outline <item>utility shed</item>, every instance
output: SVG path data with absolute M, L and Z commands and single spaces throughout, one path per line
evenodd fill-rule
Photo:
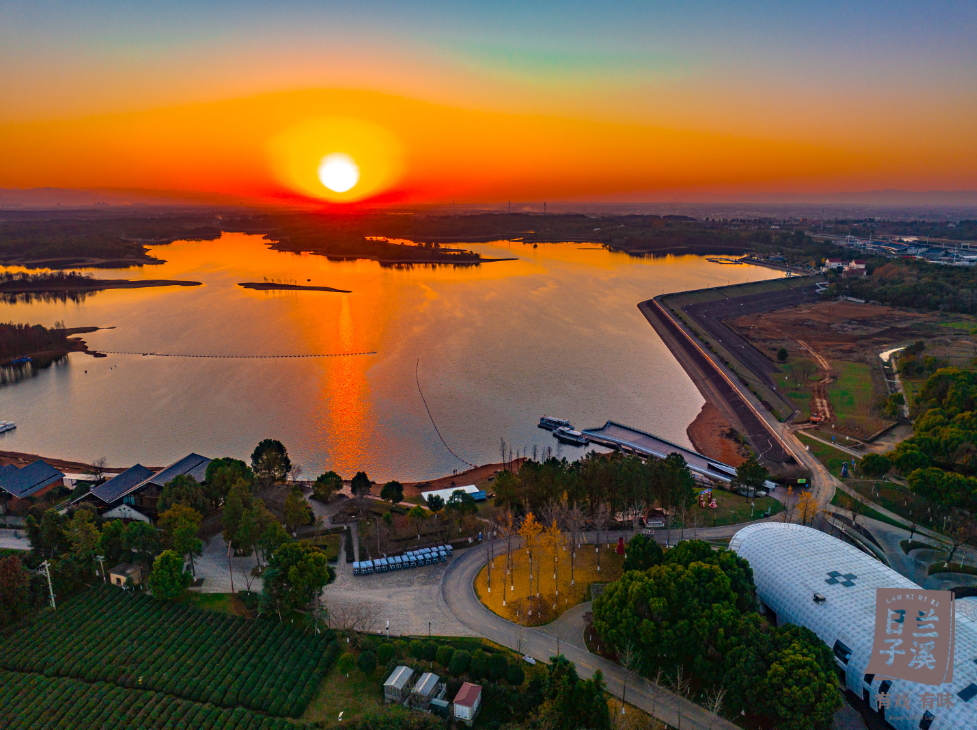
M 455 719 L 461 720 L 471 727 L 481 706 L 481 687 L 468 682 L 464 682 L 454 700 L 453 705 L 453 715 Z
M 446 688 L 444 684 L 440 682 L 439 676 L 429 672 L 426 672 L 420 677 L 411 694 L 411 704 L 415 707 L 426 710 L 428 710 L 433 699 L 440 698 L 444 693 Z
M 384 697 L 385 703 L 403 702 L 407 697 L 413 687 L 415 679 L 413 670 L 406 666 L 401 665 L 396 668 L 387 679 L 384 684 Z
M 117 586 L 122 587 L 126 586 L 127 581 L 131 579 L 133 585 L 137 585 L 141 583 L 142 567 L 128 563 L 122 563 L 109 570 L 108 574 L 111 584 Z

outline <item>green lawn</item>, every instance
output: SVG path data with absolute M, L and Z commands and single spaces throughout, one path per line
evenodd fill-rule
M 749 499 L 733 492 L 714 489 L 712 494 L 718 505 L 716 509 L 701 509 L 697 505 L 692 508 L 698 512 L 702 519 L 701 526 L 705 527 L 720 526 L 751 521 L 751 508 Z M 783 511 L 784 507 L 781 503 L 770 497 L 755 498 L 755 507 L 752 511 L 752 519 L 759 519 L 769 510 L 771 514 L 777 514 Z
M 866 517 L 897 527 L 904 529 L 908 529 L 905 525 L 879 512 L 868 506 L 864 506 L 859 514 L 860 517 Z M 847 510 L 847 503 L 846 499 L 847 495 L 839 490 L 834 495 L 831 501 L 831 505 Z M 850 513 L 845 516 L 850 518 Z
M 850 469 L 851 458 L 856 458 L 831 446 L 811 438 L 799 431 L 796 435 L 803 444 L 808 447 L 809 452 L 825 465 L 832 474 L 837 478 L 841 478 L 841 464 L 847 461 Z
M 333 561 L 337 560 L 339 553 L 343 535 L 338 533 L 322 535 L 313 539 L 305 541 L 324 551 L 328 560 Z
M 383 680 L 380 676 L 383 668 L 378 668 L 374 676 L 368 677 L 356 668 L 351 670 L 348 677 L 339 670 L 335 662 L 300 719 L 307 722 L 324 721 L 328 726 L 337 721 L 340 712 L 344 712 L 344 719 L 351 719 L 362 715 L 371 710 L 375 710 L 383 704 L 382 684 Z
M 873 412 L 880 395 L 875 392 L 873 380 L 873 366 L 863 363 L 840 361 L 832 361 L 832 367 L 837 374 L 837 380 L 828 386 L 828 397 L 840 427 L 850 429 L 865 436 L 870 435 L 881 428 L 885 422 Z
M 206 593 L 190 592 L 187 599 L 188 603 L 199 608 L 229 615 L 248 617 L 249 613 L 237 596 L 227 593 Z
M 777 376 L 778 388 L 783 387 L 783 393 L 793 402 L 800 412 L 797 420 L 803 421 L 809 419 L 811 414 L 810 404 L 811 398 L 811 387 L 821 379 L 822 375 L 816 366 L 811 370 L 812 374 L 810 378 L 805 379 L 798 371 L 802 369 L 802 363 L 809 363 L 816 365 L 811 358 L 792 357 L 787 361 L 778 365 L 783 372 L 786 379 L 782 376 Z

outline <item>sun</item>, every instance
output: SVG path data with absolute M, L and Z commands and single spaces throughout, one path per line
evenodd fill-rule
M 318 167 L 318 178 L 325 187 L 337 193 L 344 193 L 352 189 L 359 182 L 360 171 L 358 166 L 352 157 L 344 153 L 331 153 L 322 158 Z

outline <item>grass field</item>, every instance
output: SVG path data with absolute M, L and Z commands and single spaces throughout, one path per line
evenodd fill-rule
M 348 719 L 360 716 L 371 710 L 376 709 L 383 704 L 382 679 L 378 677 L 383 668 L 378 668 L 376 677 L 368 677 L 355 668 L 346 677 L 335 664 L 326 676 L 301 717 L 302 721 L 311 722 L 322 721 L 330 724 L 336 721 L 340 712 L 344 712 L 344 718 Z
M 797 421 L 809 420 L 811 414 L 810 403 L 812 395 L 811 388 L 823 377 L 813 360 L 809 358 L 794 357 L 777 365 L 784 373 L 784 380 L 778 375 L 778 387 L 783 387 L 785 395 L 791 400 L 800 412 Z M 812 375 L 810 378 L 805 378 L 801 372 L 806 362 L 816 367 L 811 368 Z
M 904 529 L 908 529 L 906 526 L 868 506 L 864 506 L 859 513 L 859 517 L 866 517 L 897 527 Z M 847 511 L 847 495 L 840 491 L 836 491 L 830 503 L 835 506 Z M 845 516 L 850 518 L 850 513 Z
M 204 593 L 190 592 L 186 601 L 197 608 L 235 616 L 250 618 L 251 614 L 237 596 L 229 593 Z
M 864 437 L 871 435 L 884 426 L 886 422 L 875 413 L 876 403 L 880 396 L 876 394 L 873 379 L 874 367 L 864 363 L 837 361 L 830 363 L 837 376 L 837 380 L 828 386 L 828 398 L 834 411 L 839 428 Z
M 827 467 L 831 474 L 838 478 L 841 478 L 841 465 L 846 462 L 850 464 L 852 458 L 858 459 L 833 447 L 811 438 L 801 432 L 797 432 L 797 436 L 801 443 L 808 447 L 809 452 L 823 464 Z
M 699 513 L 701 521 L 699 526 L 706 527 L 721 526 L 749 521 L 751 517 L 751 502 L 748 498 L 732 492 L 715 489 L 712 494 L 717 503 L 717 509 L 703 509 L 696 506 L 692 508 Z M 776 514 L 783 511 L 783 504 L 770 497 L 763 497 L 754 499 L 755 506 L 752 510 L 753 519 L 757 519 L 765 514 L 769 509 L 769 514 Z
M 585 545 L 576 551 L 573 573 L 574 584 L 571 585 L 570 552 L 558 551 L 557 579 L 554 581 L 554 563 L 552 550 L 544 550 L 540 561 L 534 551 L 534 567 L 539 561 L 540 567 L 534 570 L 531 606 L 530 608 L 529 561 L 526 549 L 514 550 L 514 568 L 511 576 L 506 575 L 506 560 L 504 554 L 497 555 L 491 570 L 491 593 L 488 589 L 489 566 L 482 568 L 475 581 L 475 589 L 480 601 L 499 616 L 523 625 L 534 626 L 551 622 L 575 605 L 590 599 L 589 583 L 612 582 L 622 575 L 623 557 L 614 550 L 601 545 L 600 572 L 597 571 L 597 553 L 594 545 Z M 539 599 L 536 598 L 538 577 Z

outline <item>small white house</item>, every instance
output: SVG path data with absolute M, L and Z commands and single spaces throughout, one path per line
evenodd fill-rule
M 454 700 L 453 705 L 453 717 L 464 722 L 469 726 L 473 724 L 481 705 L 481 687 L 468 682 L 464 682 Z

